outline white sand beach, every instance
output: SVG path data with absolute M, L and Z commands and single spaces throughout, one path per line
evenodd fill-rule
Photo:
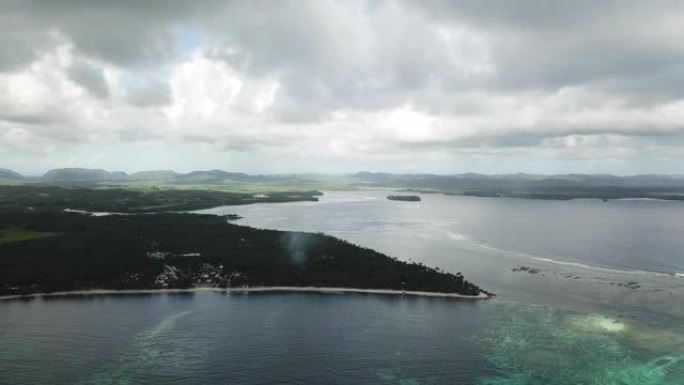
M 353 293 L 408 296 L 418 296 L 478 300 L 492 298 L 483 292 L 476 296 L 471 296 L 451 293 L 413 291 L 406 291 L 382 289 L 371 289 L 328 287 L 302 287 L 280 286 L 274 286 L 272 287 L 219 288 L 215 287 L 198 287 L 186 289 L 155 289 L 121 290 L 95 289 L 89 290 L 68 291 L 45 293 L 38 293 L 23 295 L 12 295 L 0 296 L 0 300 L 8 300 L 21 298 L 65 296 L 72 295 L 100 295 L 133 294 L 157 294 L 172 293 L 195 292 L 215 292 L 238 293 L 261 292 L 297 292 L 320 293 L 336 294 Z

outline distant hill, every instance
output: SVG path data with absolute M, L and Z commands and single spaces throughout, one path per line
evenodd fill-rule
M 179 175 L 176 179 L 178 182 L 185 183 L 220 183 L 228 181 L 236 181 L 241 182 L 249 180 L 249 175 L 242 173 L 230 173 L 222 170 L 214 169 L 215 170 L 201 171 L 194 171 L 184 174 Z
M 607 187 L 636 188 L 671 188 L 684 189 L 684 175 L 651 175 L 619 176 L 600 174 L 572 174 L 550 175 L 519 174 L 489 175 L 471 173 L 450 175 L 422 174 L 398 174 L 361 172 L 354 175 L 358 180 L 365 184 L 388 187 L 452 189 L 524 189 L 534 188 Z
M 142 171 L 131 174 L 128 177 L 129 180 L 139 180 L 162 181 L 172 181 L 176 179 L 179 174 L 172 170 L 151 170 L 149 171 Z
M 128 177 L 126 173 L 120 171 L 112 172 L 100 169 L 72 168 L 63 168 L 61 169 L 53 169 L 44 174 L 41 179 L 53 182 L 89 182 L 112 181 L 119 181 L 126 180 Z
M 63 168 L 51 170 L 39 178 L 23 178 L 23 180 L 65 184 L 83 185 L 112 182 L 148 181 L 158 183 L 184 185 L 207 185 L 266 184 L 299 186 L 330 185 L 351 187 L 356 185 L 452 194 L 494 197 L 499 196 L 550 199 L 598 198 L 605 199 L 628 198 L 651 198 L 684 200 L 684 175 L 650 175 L 618 176 L 603 174 L 566 174 L 554 175 L 516 174 L 490 175 L 470 173 L 449 175 L 429 174 L 399 174 L 362 172 L 344 175 L 316 175 L 308 174 L 252 175 L 240 172 L 230 172 L 218 169 L 193 171 L 181 174 L 171 170 L 150 170 L 127 174 L 123 171 L 111 172 L 101 169 Z M 10 170 L 0 169 L 0 179 L 21 179 L 21 175 Z
M 16 180 L 23 179 L 22 175 L 14 171 L 7 169 L 4 168 L 0 168 L 0 180 Z
M 214 169 L 215 170 L 201 171 L 193 171 L 186 174 L 179 174 L 175 180 L 178 183 L 182 183 L 191 184 L 195 183 L 202 184 L 218 184 L 239 182 L 242 183 L 285 183 L 294 181 L 292 177 L 284 175 L 251 175 L 239 172 L 227 172 L 222 170 Z
M 237 172 L 229 172 L 217 169 L 202 171 L 194 171 L 183 174 L 170 170 L 152 170 L 136 172 L 129 175 L 122 171 L 111 172 L 101 169 L 71 168 L 62 168 L 48 171 L 39 180 L 56 183 L 75 183 L 79 184 L 86 183 L 111 182 L 134 181 L 145 181 L 181 184 L 222 184 L 243 183 L 289 183 L 294 184 L 307 181 L 297 176 L 285 175 L 253 175 Z

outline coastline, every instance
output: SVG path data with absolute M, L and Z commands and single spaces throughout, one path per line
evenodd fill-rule
M 405 291 L 385 289 L 372 289 L 329 287 L 308 287 L 286 286 L 274 286 L 272 287 L 223 288 L 213 287 L 197 287 L 185 289 L 144 289 L 122 290 L 98 289 L 67 291 L 44 293 L 37 293 L 21 295 L 8 295 L 0 296 L 0 301 L 8 300 L 47 297 L 91 295 L 158 294 L 187 293 L 204 292 L 227 293 L 247 293 L 254 292 L 259 293 L 278 292 L 283 293 L 292 292 L 309 293 L 332 294 L 344 294 L 348 293 L 357 294 L 364 294 L 431 297 L 456 299 L 479 300 L 489 299 L 494 296 L 482 293 L 476 296 L 472 296 L 453 293 L 430 292 L 416 291 Z

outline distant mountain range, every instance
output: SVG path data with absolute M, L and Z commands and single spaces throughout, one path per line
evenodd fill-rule
M 227 172 L 222 170 L 194 171 L 184 174 L 169 170 L 154 170 L 142 171 L 129 174 L 122 171 L 109 171 L 101 169 L 73 168 L 67 168 L 53 169 L 38 177 L 26 177 L 12 170 L 0 168 L 0 180 L 19 180 L 56 183 L 70 183 L 83 184 L 105 182 L 145 181 L 175 183 L 180 184 L 209 184 L 244 183 L 289 183 L 302 181 L 302 177 L 286 175 L 252 175 L 236 172 Z
M 47 171 L 40 179 L 45 181 L 56 182 L 85 182 L 108 181 L 121 181 L 127 179 L 127 174 L 119 171 L 111 172 L 105 170 L 99 169 L 71 168 L 66 168 L 62 169 L 55 169 Z
M 478 192 L 478 195 L 503 193 L 508 194 L 518 191 L 558 191 L 572 189 L 587 189 L 594 190 L 598 188 L 637 189 L 684 189 L 684 175 L 652 175 L 618 176 L 603 174 L 579 174 L 545 175 L 523 174 L 488 175 L 471 173 L 450 175 L 424 174 L 400 174 L 361 172 L 351 175 L 330 176 L 302 175 L 253 175 L 237 172 L 229 172 L 221 170 L 194 171 L 187 173 L 180 173 L 170 170 L 154 170 L 137 172 L 130 174 L 120 171 L 111 172 L 103 169 L 71 168 L 63 168 L 50 170 L 40 177 L 27 177 L 8 169 L 0 168 L 0 180 L 44 182 L 63 184 L 83 184 L 107 182 L 125 182 L 146 181 L 179 184 L 271 183 L 292 184 L 318 182 L 339 182 L 345 184 L 358 184 L 366 186 L 434 190 L 441 191 Z
M 520 174 L 489 175 L 469 173 L 465 174 L 449 175 L 421 174 L 399 174 L 360 172 L 355 175 L 363 184 L 384 187 L 421 188 L 444 190 L 519 190 L 559 188 L 589 188 L 608 187 L 631 188 L 673 188 L 680 189 L 684 188 L 684 175 L 649 175 L 619 176 L 604 174 L 570 174 L 548 175 Z

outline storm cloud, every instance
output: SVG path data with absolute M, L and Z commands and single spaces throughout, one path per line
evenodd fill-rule
M 361 170 L 412 172 L 545 172 L 680 173 L 684 158 L 684 50 L 684 4 L 676 1 L 457 1 L 225 1 L 201 0 L 86 2 L 75 0 L 33 1 L 6 0 L 0 7 L 0 90 L 0 165 L 33 174 L 53 167 L 78 166 L 128 170 L 214 168 L 252 172 L 351 172 Z M 130 152 L 143 152 L 146 156 L 130 157 Z

